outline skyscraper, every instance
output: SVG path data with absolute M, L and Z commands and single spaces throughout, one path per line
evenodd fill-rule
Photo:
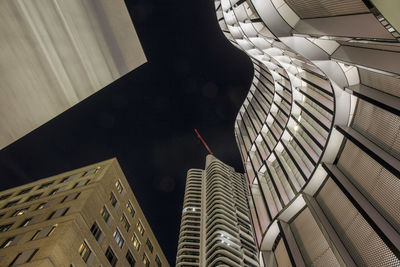
M 19 1 L 5 0 L 0 2 L 0 15 L 1 19 L 0 30 L 1 35 L 0 42 L 1 51 L 0 56 L 0 76 L 1 80 L 0 89 L 0 150 L 58 115 L 147 61 L 126 6 L 123 0 L 77 0 L 61 1 L 23 0 Z
M 169 266 L 163 253 L 142 212 L 116 159 L 112 159 L 47 178 L 28 184 L 0 192 L 0 266 L 53 266 L 61 267 L 96 266 Z
M 398 209 L 400 205 L 400 117 L 399 18 L 393 14 L 400 10 L 399 2 L 393 1 L 365 1 L 359 0 L 341 1 L 305 0 L 294 1 L 256 0 L 239 1 L 217 0 L 215 4 L 219 25 L 227 38 L 251 58 L 255 70 L 252 85 L 235 121 L 235 135 L 241 154 L 251 192 L 250 207 L 259 249 L 265 266 L 400 266 L 400 219 Z
M 177 266 L 217 266 L 221 265 L 230 266 L 258 266 L 257 250 L 252 229 L 249 208 L 247 202 L 247 186 L 243 175 L 237 172 L 231 167 L 223 163 L 213 156 L 208 154 L 206 161 L 205 170 L 197 169 L 189 169 L 187 177 L 182 216 L 177 256 Z

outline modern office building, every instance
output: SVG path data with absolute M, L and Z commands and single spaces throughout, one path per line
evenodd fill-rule
M 197 169 L 190 169 L 187 174 L 186 186 L 183 207 L 176 266 L 186 267 L 193 266 L 241 266 L 254 267 L 259 266 L 257 256 L 258 252 L 254 237 L 247 198 L 248 192 L 243 174 L 238 173 L 231 167 L 223 163 L 212 155 L 208 155 L 206 159 L 205 170 Z
M 400 133 L 400 36 L 399 1 L 359 0 L 338 1 L 310 0 L 216 0 L 215 5 L 218 22 L 225 36 L 238 48 L 244 51 L 252 60 L 254 67 L 254 77 L 248 94 L 238 114 L 235 124 L 235 134 L 246 172 L 246 177 L 251 193 L 250 208 L 262 264 L 266 266 L 400 266 Z
M 0 266 L 52 266 L 56 267 L 101 266 L 154 266 L 159 267 L 169 265 L 151 229 L 144 216 L 116 159 L 109 160 L 47 178 L 28 184 L 0 192 Z
M 1 36 L 0 41 L 0 150 L 40 126 L 76 104 L 147 61 L 127 9 L 123 0 L 70 0 L 66 1 L 50 0 L 2 0 L 0 4 L 0 32 Z

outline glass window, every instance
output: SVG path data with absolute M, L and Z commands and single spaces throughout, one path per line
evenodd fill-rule
M 116 265 L 117 261 L 117 257 L 116 257 L 114 252 L 113 251 L 110 247 L 108 247 L 106 252 L 105 255 L 108 260 L 113 267 Z
M 132 217 L 134 217 L 135 213 L 135 211 L 130 201 L 128 201 L 128 204 L 127 202 L 126 207 Z
M 61 202 L 62 203 L 69 201 L 74 200 L 78 198 L 80 194 L 80 192 L 75 192 L 67 196 L 65 196 Z
M 122 248 L 122 247 L 124 243 L 124 238 L 123 240 L 122 236 L 118 230 L 117 228 L 113 234 L 113 236 L 119 247 Z
M 99 167 L 95 168 L 93 168 L 85 172 L 83 176 L 86 176 L 97 173 L 97 171 L 101 168 Z
M 44 203 L 39 204 L 37 208 L 35 209 L 39 210 L 43 209 L 47 203 L 48 202 L 44 202 Z
M 20 216 L 26 213 L 29 209 L 29 207 L 28 207 L 21 209 L 17 210 L 13 213 L 12 217 L 16 216 Z
M 91 232 L 97 241 L 99 241 L 100 237 L 101 237 L 102 233 L 99 227 L 95 221 L 90 229 Z
M 32 219 L 33 218 L 28 218 L 22 222 L 20 226 L 21 227 L 25 227 L 29 225 L 31 223 Z
M 58 189 L 56 189 L 52 190 L 49 194 L 49 196 L 53 195 L 57 193 Z
M 43 238 L 48 237 L 53 233 L 55 229 L 58 225 L 56 224 L 52 226 L 43 227 L 45 228 L 38 230 L 37 230 L 33 236 L 32 235 L 31 241 L 33 240 L 37 240 Z
M 135 266 L 135 262 L 136 262 L 131 252 L 128 250 L 126 256 L 127 262 L 128 262 L 130 267 L 134 267 Z
M 72 176 L 66 176 L 68 177 L 64 177 L 60 182 L 61 183 L 67 182 L 70 178 Z
M 147 246 L 150 252 L 153 252 L 153 246 L 149 238 L 147 238 L 146 243 Z
M 117 200 L 114 194 L 112 193 L 114 192 L 111 192 L 109 198 L 111 203 L 113 207 L 116 207 L 117 203 Z
M 133 236 L 131 240 L 134 248 L 138 251 L 139 251 L 141 244 L 137 236 L 135 235 L 137 234 L 133 234 Z
M 18 200 L 12 201 L 7 203 L 3 208 L 6 208 L 11 207 L 15 205 L 19 202 L 19 198 Z
M 161 267 L 162 266 L 160 258 L 159 259 L 158 255 L 156 255 L 155 262 L 157 267 Z
M 144 232 L 145 231 L 143 226 L 141 222 L 139 220 L 137 224 L 137 229 L 139 233 L 143 236 Z
M 129 232 L 130 226 L 130 225 L 127 219 L 124 214 L 121 216 L 121 220 L 120 218 L 122 225 L 123 225 L 127 232 Z
M 39 199 L 42 194 L 35 194 L 37 195 L 33 195 L 29 197 L 26 201 L 26 202 L 35 200 Z
M 53 184 L 53 182 L 49 182 L 44 184 L 43 184 L 38 188 L 41 189 L 46 188 Z
M 118 179 L 115 184 L 115 188 L 116 187 L 118 192 L 121 193 L 122 193 L 123 189 L 123 187 L 120 181 Z
M 106 223 L 108 224 L 110 219 L 110 215 L 108 211 L 104 205 L 103 208 L 102 207 L 100 214 L 101 212 L 101 215 Z
M 34 256 L 38 251 L 39 249 L 37 248 L 35 249 L 31 249 L 17 254 L 17 255 L 14 259 L 8 266 L 14 266 L 19 265 L 30 262 Z
M 12 223 L 10 224 L 1 225 L 0 227 L 0 232 L 4 232 L 8 231 L 13 224 Z
M 31 188 L 27 188 L 22 190 L 17 194 L 20 195 L 30 192 L 33 187 L 29 187 Z
M 150 265 L 150 263 L 149 259 L 145 253 L 143 255 L 143 263 L 145 267 L 149 267 Z
M 6 194 L 1 196 L 0 197 L 0 201 L 3 200 L 4 200 L 10 197 L 12 194 Z
M 67 211 L 68 213 L 69 208 L 65 208 L 61 209 L 58 210 L 54 211 L 53 211 L 47 219 L 48 220 L 55 218 L 56 218 L 66 215 Z
M 79 254 L 82 258 L 85 263 L 87 262 L 89 257 L 91 253 L 91 251 L 89 247 L 86 242 L 83 242 L 79 248 L 78 251 Z
M 1 245 L 0 248 L 6 248 L 13 244 L 15 237 L 11 237 L 7 238 Z

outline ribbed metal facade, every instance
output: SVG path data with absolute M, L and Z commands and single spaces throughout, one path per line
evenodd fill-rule
M 235 172 L 233 168 L 221 162 L 213 156 L 208 155 L 205 170 L 195 169 L 188 170 L 182 217 L 177 257 L 177 266 L 259 266 L 257 257 L 258 251 L 254 238 L 247 199 L 248 195 L 244 175 Z
M 244 1 L 216 0 L 215 4 L 218 22 L 226 37 L 238 48 L 242 50 L 251 58 L 254 68 L 254 77 L 248 94 L 237 116 L 235 124 L 235 134 L 243 162 L 251 195 L 249 205 L 259 250 L 264 266 L 400 266 L 400 211 L 400 98 L 400 68 L 392 60 L 398 56 L 399 35 L 377 7 L 367 1 L 328 1 L 306 0 L 300 1 L 250 0 Z M 360 33 L 361 39 L 357 32 L 360 22 L 372 30 Z M 297 30 L 308 33 L 298 35 Z

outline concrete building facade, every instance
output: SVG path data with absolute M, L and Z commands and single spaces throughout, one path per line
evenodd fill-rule
M 258 252 L 254 237 L 247 200 L 247 187 L 243 174 L 238 173 L 231 167 L 223 163 L 212 155 L 208 155 L 206 159 L 206 165 L 204 170 L 198 169 L 190 169 L 187 174 L 186 186 L 183 207 L 176 266 L 186 267 L 193 266 L 259 266 L 257 256 Z
M 0 42 L 0 76 L 1 80 L 0 87 L 0 150 L 106 86 L 147 61 L 126 6 L 123 0 L 110 1 L 106 0 L 71 0 L 67 1 L 53 0 L 5 0 L 0 2 L 0 15 L 1 19 L 0 30 L 1 35 Z
M 14 188 L 0 192 L 0 266 L 52 266 L 56 267 L 101 266 L 154 266 L 159 267 L 169 265 L 131 189 L 116 159 L 111 159 Z
M 251 58 L 254 66 L 254 77 L 248 94 L 238 114 L 235 124 L 235 134 L 245 169 L 251 193 L 250 206 L 262 264 L 266 266 L 400 266 L 400 220 L 398 208 L 400 204 L 400 120 L 399 17 L 393 14 L 400 11 L 398 1 L 351 0 L 344 1 L 304 0 L 216 0 L 215 5 L 218 21 L 223 32 L 233 45 L 242 50 Z

